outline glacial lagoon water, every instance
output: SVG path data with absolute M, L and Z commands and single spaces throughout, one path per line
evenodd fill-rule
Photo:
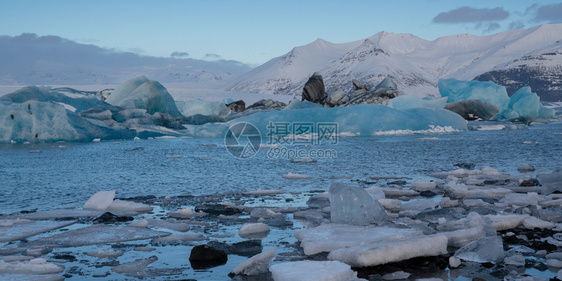
M 276 189 L 288 192 L 302 192 L 312 190 L 327 190 L 332 181 L 369 180 L 370 176 L 385 177 L 423 178 L 432 173 L 453 169 L 455 163 L 474 163 L 476 167 L 490 166 L 507 173 L 517 173 L 517 167 L 523 164 L 532 164 L 538 172 L 549 172 L 562 164 L 562 123 L 557 122 L 544 125 L 531 126 L 526 130 L 472 131 L 448 134 L 363 137 L 339 137 L 337 144 L 280 146 L 280 150 L 272 151 L 267 147 L 262 147 L 255 156 L 245 159 L 234 158 L 226 149 L 223 139 L 158 139 L 105 142 L 0 145 L 0 214 L 8 214 L 25 210 L 48 210 L 62 208 L 81 207 L 90 196 L 100 190 L 116 190 L 116 198 L 123 198 L 153 195 L 157 197 L 187 195 L 199 196 L 227 192 L 241 192 L 259 189 Z M 287 154 L 296 151 L 307 153 L 311 150 L 332 154 L 324 158 L 316 158 L 317 163 L 292 163 L 292 159 L 297 157 Z M 310 175 L 310 179 L 288 180 L 281 177 L 289 173 Z
M 203 196 L 226 192 L 242 192 L 263 189 L 283 190 L 286 194 L 278 197 L 258 196 L 245 205 L 268 206 L 284 205 L 305 206 L 308 195 L 329 189 L 330 184 L 335 181 L 362 184 L 377 182 L 378 177 L 400 178 L 407 182 L 406 186 L 417 178 L 427 178 L 430 173 L 452 170 L 455 163 L 474 163 L 477 167 L 490 166 L 508 174 L 518 174 L 517 167 L 524 164 L 532 164 L 538 172 L 549 172 L 562 164 L 562 122 L 531 126 L 526 130 L 476 131 L 446 134 L 363 137 L 341 137 L 336 144 L 280 146 L 287 151 L 322 151 L 332 153 L 332 157 L 316 158 L 316 163 L 292 163 L 294 156 L 282 155 L 281 151 L 262 146 L 255 156 L 247 159 L 236 158 L 228 152 L 223 139 L 160 139 L 81 143 L 24 144 L 0 146 L 0 214 L 11 214 L 23 211 L 80 208 L 91 195 L 102 190 L 116 190 L 116 198 L 126 198 L 148 196 Z M 143 241 L 124 243 L 125 255 L 118 259 L 122 263 L 157 255 L 158 260 L 151 265 L 155 279 L 229 280 L 228 272 L 247 258 L 230 254 L 228 263 L 219 267 L 202 270 L 191 270 L 188 258 L 193 245 L 185 244 L 156 246 Z M 132 280 L 136 278 L 109 271 L 110 261 L 87 257 L 83 252 L 114 249 L 114 245 L 94 245 L 57 249 L 50 256 L 69 254 L 79 259 L 65 264 L 64 275 L 71 280 L 88 280 L 108 274 L 110 280 Z M 290 245 L 296 242 L 292 229 L 303 228 L 299 221 L 294 219 L 294 226 L 288 229 L 276 228 L 262 241 L 265 250 L 279 247 L 281 255 L 290 251 Z M 206 233 L 206 227 L 191 227 L 194 232 L 206 234 L 210 239 L 231 243 L 243 241 L 236 234 L 240 225 L 236 223 L 222 223 L 218 228 Z M 457 273 L 443 271 L 435 276 L 458 280 L 470 280 Z M 550 278 L 556 274 L 550 271 L 542 272 L 530 267 L 525 273 Z M 307 179 L 288 180 L 282 177 L 289 173 L 296 173 L 311 176 Z M 157 250 L 150 252 L 140 252 L 131 250 L 135 246 L 155 246 Z M 157 206 L 149 216 L 162 217 L 169 211 Z M 88 222 L 80 222 L 56 233 L 88 226 Z M 182 205 L 174 206 L 178 209 L 190 203 L 188 199 Z M 54 235 L 50 233 L 29 239 Z M 197 245 L 209 241 L 191 243 Z M 279 260 L 288 262 L 280 255 Z M 287 259 L 295 255 L 289 253 Z M 382 181 L 375 184 L 386 184 Z

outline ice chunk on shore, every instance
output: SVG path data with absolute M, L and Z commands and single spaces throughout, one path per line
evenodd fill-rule
M 159 112 L 170 114 L 173 117 L 181 116 L 181 114 L 177 107 L 173 98 L 169 93 L 166 88 L 156 81 L 148 80 L 145 76 L 141 76 L 122 83 L 116 88 L 106 100 L 106 102 L 113 105 L 126 107 L 129 108 L 135 108 L 146 109 L 149 114 L 153 114 Z
M 357 272 L 353 271 L 349 265 L 336 261 L 299 261 L 295 262 L 286 262 L 272 265 L 270 270 L 275 281 L 295 281 L 299 280 L 316 281 L 352 281 L 357 280 Z
M 245 238 L 261 238 L 266 237 L 270 230 L 269 226 L 263 223 L 247 223 L 243 224 L 238 233 L 240 237 Z
M 537 174 L 537 178 L 541 184 L 542 185 L 541 192 L 542 195 L 548 195 L 555 192 L 556 191 L 562 191 L 562 167 L 558 167 L 551 173 L 539 173 Z
M 52 263 L 47 263 L 46 259 L 40 258 L 36 258 L 28 261 L 21 261 L 5 262 L 4 260 L 0 260 L 0 273 L 17 274 L 55 274 L 64 271 L 64 266 L 59 265 Z
M 25 221 L 25 223 L 17 223 L 10 226 L 4 226 L 0 226 L 0 242 L 8 242 L 18 240 L 37 235 L 38 234 L 50 231 L 71 225 L 77 222 L 75 221 L 58 221 L 60 222 L 52 221 L 37 222 L 31 221 Z M 14 220 L 0 220 L 5 225 L 9 222 Z M 16 222 L 21 222 L 21 220 L 16 220 Z
M 494 263 L 500 260 L 504 257 L 503 242 L 501 236 L 491 236 L 489 237 L 484 237 L 469 243 L 455 252 L 455 256 L 463 260 L 481 263 L 490 262 Z
M 173 211 L 169 213 L 169 216 L 177 218 L 183 218 L 181 219 L 188 218 L 197 217 L 201 216 L 205 216 L 208 214 L 202 211 L 196 212 L 195 213 L 191 207 L 187 207 L 185 208 L 177 211 Z
M 119 265 L 111 267 L 111 270 L 118 273 L 134 273 L 142 271 L 145 268 L 152 263 L 153 263 L 159 259 L 155 256 L 152 256 L 146 259 L 138 259 L 132 262 L 126 263 Z
M 101 250 L 101 249 L 97 251 L 86 252 L 85 254 L 89 256 L 96 257 L 99 259 L 104 258 L 116 258 L 123 255 L 124 253 L 124 251 L 106 250 Z
M 162 237 L 170 235 L 170 233 L 141 228 L 125 226 L 114 226 L 102 224 L 97 224 L 78 229 L 71 230 L 48 237 L 41 238 L 31 242 L 19 244 L 23 248 L 29 248 L 38 246 L 61 247 L 74 247 L 88 245 L 113 243 L 148 239 Z
M 327 223 L 314 228 L 300 230 L 295 232 L 295 236 L 300 242 L 305 254 L 310 255 L 316 254 L 322 252 L 329 252 L 338 249 L 353 246 L 365 245 L 378 242 L 395 240 L 407 237 L 422 235 L 420 230 L 402 228 L 386 227 L 360 226 L 341 224 Z
M 466 100 L 472 100 L 476 99 L 484 102 L 488 102 L 496 106 L 500 112 L 508 107 L 510 100 L 506 88 L 489 81 L 484 82 L 478 81 L 461 81 L 454 79 L 440 79 L 438 82 L 439 91 L 442 97 L 448 97 L 448 102 L 454 102 Z
M 146 204 L 116 199 L 111 202 L 111 203 L 105 210 L 105 211 L 114 212 L 129 212 L 146 213 L 152 211 L 153 209 L 152 207 Z
M 234 268 L 231 272 L 234 274 L 253 275 L 257 275 L 267 273 L 272 260 L 276 257 L 276 253 L 277 249 L 271 249 L 251 257 L 240 264 Z
M 425 191 L 431 191 L 437 187 L 437 183 L 433 181 L 428 181 L 420 179 L 418 179 L 413 182 L 412 183 L 412 188 L 420 192 Z
M 376 243 L 363 246 L 357 246 L 335 250 L 328 255 L 328 259 L 340 261 L 355 267 L 367 267 L 410 259 L 416 257 L 441 255 L 447 253 L 447 248 L 448 238 L 443 235 L 438 234 L 434 235 L 419 236 L 390 241 L 383 241 Z
M 176 102 L 176 104 L 181 113 L 185 116 L 192 116 L 198 114 L 208 116 L 221 116 L 230 114 L 231 110 L 226 106 L 224 102 L 216 101 L 207 101 L 200 99 L 192 99 L 194 100 Z
M 112 190 L 113 191 L 100 191 L 91 196 L 85 203 L 83 207 L 83 209 L 87 210 L 104 211 L 111 205 L 114 199 L 116 191 Z
M 337 183 L 332 183 L 330 187 L 330 204 L 331 221 L 334 223 L 341 223 L 357 225 L 366 225 L 374 223 L 381 223 L 389 219 L 383 206 L 367 192 L 364 188 Z

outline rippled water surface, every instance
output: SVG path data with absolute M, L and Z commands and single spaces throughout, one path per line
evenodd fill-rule
M 5 214 L 34 209 L 43 210 L 71 207 L 80 207 L 94 193 L 101 190 L 116 190 L 117 197 L 123 198 L 148 195 L 162 196 L 193 195 L 205 195 L 228 191 L 246 191 L 258 189 L 277 189 L 289 191 L 327 190 L 334 177 L 346 176 L 359 180 L 369 180 L 369 176 L 395 176 L 411 178 L 425 177 L 430 173 L 453 169 L 455 163 L 469 162 L 481 166 L 491 166 L 503 172 L 516 173 L 517 166 L 528 163 L 536 167 L 538 172 L 548 172 L 562 165 L 562 123 L 558 122 L 545 125 L 532 126 L 527 130 L 503 131 L 473 131 L 461 133 L 438 135 L 420 135 L 340 138 L 336 145 L 300 146 L 282 147 L 287 149 L 335 151 L 336 157 L 318 158 L 316 163 L 293 163 L 286 157 L 268 157 L 268 148 L 261 148 L 257 155 L 248 159 L 238 159 L 229 154 L 222 139 L 161 139 L 109 142 L 2 145 L 0 150 L 0 213 Z M 288 180 L 281 177 L 289 172 L 310 175 L 311 179 L 299 180 Z

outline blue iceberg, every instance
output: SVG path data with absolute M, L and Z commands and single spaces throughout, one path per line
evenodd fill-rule
M 177 117 L 182 115 L 178 109 L 173 98 L 169 93 L 165 87 L 156 81 L 148 80 L 145 76 L 141 76 L 123 83 L 116 88 L 106 100 L 106 102 L 112 105 L 130 108 L 146 109 L 149 114 L 153 114 L 157 112 L 166 113 L 173 117 Z
M 498 120 L 505 119 L 509 119 L 523 117 L 534 117 L 544 119 L 548 119 L 555 118 L 555 110 L 546 108 L 540 103 L 540 98 L 537 94 L 532 92 L 530 87 L 527 86 L 520 89 L 512 95 L 508 108 L 500 112 L 494 119 Z
M 447 102 L 447 98 L 445 97 L 440 98 L 436 99 L 423 99 L 419 97 L 411 95 L 401 95 L 388 101 L 388 106 L 393 108 L 402 110 L 422 107 L 424 108 L 443 109 Z
M 462 81 L 454 79 L 440 79 L 438 82 L 439 91 L 442 97 L 448 97 L 448 103 L 469 100 L 474 100 L 476 99 L 481 101 L 490 103 L 496 106 L 500 112 L 508 108 L 510 101 L 506 88 L 492 82 L 470 81 Z

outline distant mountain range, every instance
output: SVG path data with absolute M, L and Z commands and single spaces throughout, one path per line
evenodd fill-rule
M 562 24 L 547 24 L 525 29 L 508 31 L 486 36 L 479 36 L 464 34 L 442 37 L 432 41 L 428 41 L 409 34 L 398 34 L 383 32 L 362 40 L 341 44 L 335 44 L 319 39 L 307 45 L 294 48 L 289 53 L 273 59 L 241 76 L 233 82 L 227 85 L 226 90 L 244 92 L 300 95 L 307 79 L 316 71 L 321 72 L 328 92 L 334 86 L 350 92 L 352 79 L 357 79 L 367 85 L 374 86 L 386 77 L 391 77 L 402 91 L 419 96 L 438 96 L 437 81 L 442 78 L 454 78 L 462 80 L 490 80 L 507 87 L 510 95 L 522 86 L 529 85 L 544 100 L 555 101 L 562 100 Z
M 222 60 L 212 61 L 207 61 L 188 58 L 179 58 L 171 57 L 167 58 L 144 56 L 128 52 L 120 52 L 102 48 L 92 45 L 81 44 L 56 36 L 40 36 L 30 33 L 14 36 L 0 36 L 0 85 L 79 85 L 118 84 L 138 76 L 144 75 L 153 80 L 164 82 L 195 83 L 209 86 L 218 85 L 250 70 L 251 66 L 235 61 Z

